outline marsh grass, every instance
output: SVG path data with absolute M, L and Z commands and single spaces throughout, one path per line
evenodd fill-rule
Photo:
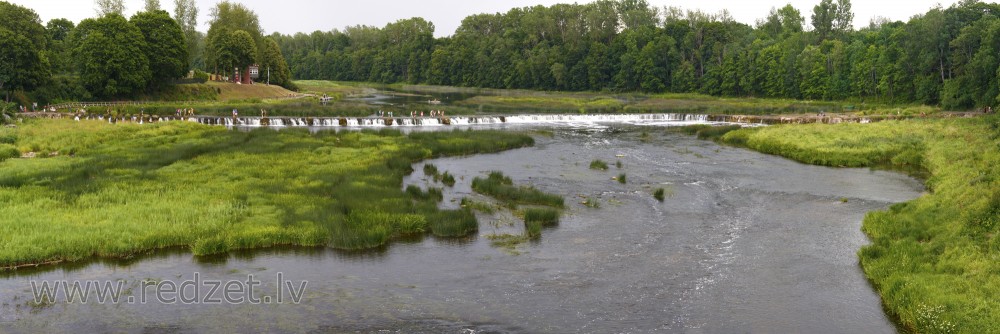
M 455 185 L 456 181 L 453 175 L 446 171 L 441 176 L 441 182 L 445 185 L 449 187 L 453 187 Z
M 616 161 L 615 165 L 617 169 L 622 169 L 624 167 L 623 163 L 619 160 L 617 161 Z
M 531 187 L 525 186 L 514 186 L 512 180 L 504 175 L 500 172 L 494 171 L 486 178 L 477 177 L 472 180 L 472 189 L 478 193 L 485 194 L 507 203 L 514 204 L 540 205 L 561 208 L 564 206 L 564 198 L 558 195 L 548 194 Z
M 0 163 L 0 227 L 9 233 L 0 233 L 0 267 L 82 260 L 93 257 L 128 257 L 158 249 L 186 246 L 197 256 L 243 249 L 283 245 L 324 246 L 347 250 L 381 247 L 399 236 L 428 233 L 440 236 L 463 236 L 478 229 L 475 217 L 469 210 L 438 210 L 441 189 L 403 189 L 402 180 L 414 162 L 432 157 L 494 152 L 533 144 L 531 137 L 517 133 L 464 131 L 406 135 L 394 131 L 354 131 L 310 133 L 300 129 L 237 131 L 185 122 L 115 125 L 97 121 L 37 120 L 24 123 L 15 129 L 0 127 L 0 138 L 13 138 L 18 152 L 68 152 L 52 158 L 8 159 Z
M 627 182 L 627 176 L 625 173 L 621 173 L 614 179 L 618 181 L 618 182 L 622 184 L 626 184 Z
M 590 163 L 589 167 L 590 169 L 599 170 L 603 170 L 605 171 L 609 169 L 609 167 L 606 162 L 603 161 L 598 159 L 599 160 L 594 160 Z
M 654 191 L 653 195 L 655 199 L 656 199 L 660 202 L 664 202 L 665 198 L 665 189 L 663 188 L 659 188 Z
M 471 210 L 485 213 L 492 214 L 496 212 L 496 207 L 493 205 L 487 203 L 476 201 L 466 198 L 462 198 L 460 205 L 461 207 L 470 209 Z
M 1000 168 L 1000 117 L 991 116 L 969 119 L 921 119 L 861 124 L 773 126 L 764 128 L 736 130 L 723 136 L 723 141 L 813 164 L 831 166 L 892 168 L 910 172 L 923 171 L 929 193 L 911 201 L 893 205 L 888 210 L 871 212 L 866 215 L 862 228 L 872 242 L 859 251 L 860 263 L 866 275 L 881 296 L 885 308 L 908 332 L 947 333 L 985 333 L 1000 329 L 1000 308 L 996 296 L 1000 295 L 1000 260 Z
M 542 226 L 555 226 L 559 221 L 560 213 L 558 210 L 550 208 L 529 208 L 524 210 L 524 219 L 526 223 L 535 222 L 542 224 Z

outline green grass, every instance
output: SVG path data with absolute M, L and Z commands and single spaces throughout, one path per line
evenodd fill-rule
M 553 226 L 559 223 L 560 212 L 558 210 L 550 208 L 529 208 L 524 210 L 524 219 L 526 223 L 537 222 L 545 226 Z
M 623 164 L 619 159 L 615 164 L 616 168 L 621 169 L 625 166 Z
M 456 181 L 453 175 L 446 171 L 441 176 L 441 182 L 445 185 L 449 187 L 453 187 L 455 185 Z
M 622 184 L 626 184 L 627 182 L 627 176 L 625 173 L 621 173 L 616 177 L 615 178 L 618 182 Z
M 915 200 L 894 205 L 889 210 L 872 212 L 865 217 L 862 228 L 872 242 L 859 251 L 861 267 L 880 295 L 887 311 L 908 331 L 924 333 L 994 333 L 1000 324 L 1000 265 L 1000 168 L 1000 118 L 993 116 L 984 118 L 892 121 L 868 124 L 776 126 L 733 131 L 722 137 L 724 141 L 808 163 L 829 166 L 874 167 L 924 171 L 928 193 Z
M 496 212 L 496 206 L 487 203 L 471 200 L 463 197 L 460 203 L 461 207 L 470 209 L 471 210 L 485 213 L 492 214 Z
M 589 168 L 591 169 L 598 170 L 605 170 L 605 171 L 609 169 L 607 163 L 601 160 L 593 160 L 590 164 Z
M 399 236 L 426 233 L 442 236 L 463 236 L 477 229 L 475 217 L 469 210 L 439 211 L 440 190 L 403 190 L 402 180 L 414 162 L 433 157 L 495 152 L 533 144 L 528 135 L 495 131 L 463 131 L 405 135 L 397 131 L 354 131 L 309 133 L 298 129 L 237 131 L 185 122 L 115 125 L 97 121 L 31 120 L 15 128 L 0 128 L 0 138 L 16 138 L 11 146 L 19 153 L 36 152 L 64 153 L 51 158 L 9 159 L 0 162 L 0 230 L 0 267 L 83 260 L 95 257 L 127 257 L 161 248 L 188 247 L 197 256 L 239 249 L 268 247 L 278 245 L 322 246 L 344 249 L 358 249 L 382 246 Z
M 656 199 L 660 202 L 664 202 L 665 198 L 665 189 L 663 188 L 659 188 L 654 191 L 653 195 L 655 199 Z
M 564 206 L 564 198 L 558 195 L 548 194 L 531 187 L 523 186 L 519 187 L 514 185 L 510 178 L 505 176 L 500 172 L 494 171 L 486 178 L 477 177 L 472 180 L 472 189 L 479 193 L 491 196 L 501 201 L 514 204 L 540 205 L 561 208 Z

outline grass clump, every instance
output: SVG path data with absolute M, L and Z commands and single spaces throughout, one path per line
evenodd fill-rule
M 560 214 L 559 211 L 551 208 L 529 208 L 524 211 L 524 218 L 526 223 L 537 222 L 545 226 L 555 226 L 559 221 Z
M 424 165 L 423 170 L 424 174 L 428 176 L 437 176 L 439 172 L 437 167 L 434 165 L 429 163 Z
M 514 186 L 512 180 L 504 175 L 500 172 L 494 171 L 486 178 L 477 177 L 472 180 L 472 189 L 479 193 L 491 196 L 501 201 L 513 204 L 517 204 L 540 205 L 561 208 L 564 206 L 564 198 L 558 195 L 548 194 L 531 187 L 524 186 L 520 187 Z
M 665 198 L 665 189 L 663 188 L 659 188 L 654 191 L 653 196 L 656 199 L 660 202 L 664 202 Z
M 603 170 L 605 171 L 609 169 L 609 167 L 606 162 L 603 161 L 598 159 L 599 160 L 593 160 L 590 164 L 589 168 L 591 169 L 598 170 Z
M 622 169 L 624 167 L 623 163 L 619 160 L 617 160 L 615 165 L 617 169 Z
M 0 162 L 0 230 L 17 232 L 0 234 L 0 268 L 88 259 L 92 257 L 126 257 L 167 247 L 189 247 L 195 255 L 215 254 L 232 250 L 283 245 L 323 246 L 341 249 L 361 249 L 382 246 L 399 236 L 426 233 L 442 236 L 462 236 L 478 229 L 475 217 L 469 210 L 443 211 L 436 207 L 442 196 L 440 189 L 403 188 L 403 179 L 414 162 L 434 156 L 494 152 L 532 144 L 529 135 L 498 132 L 444 132 L 431 135 L 404 135 L 396 131 L 352 131 L 311 133 L 304 129 L 237 131 L 186 122 L 169 122 L 150 124 L 111 124 L 97 121 L 31 120 L 15 128 L 0 128 L 0 136 L 14 135 L 19 152 L 75 152 L 32 159 L 8 159 Z
M 622 184 L 626 184 L 627 182 L 627 176 L 625 173 L 621 173 L 617 177 L 613 178 L 618 181 L 618 182 Z
M 743 145 L 759 151 L 783 156 L 799 161 L 826 166 L 875 167 L 899 169 L 910 172 L 923 170 L 929 192 L 914 200 L 894 205 L 887 210 L 871 212 L 866 215 L 862 228 L 872 242 L 858 252 L 863 270 L 881 297 L 886 310 L 908 331 L 934 333 L 972 333 L 991 332 L 1000 327 L 1000 305 L 995 296 L 1000 295 L 1000 260 L 1000 168 L 1000 117 L 990 116 L 958 119 L 920 119 L 861 124 L 773 126 L 764 128 L 736 130 L 723 136 L 722 141 Z
M 463 198 L 460 203 L 461 207 L 470 209 L 471 210 L 485 213 L 490 214 L 494 213 L 496 210 L 494 206 L 487 203 L 480 202 L 468 199 L 469 198 Z
M 456 181 L 453 175 L 446 171 L 441 176 L 441 182 L 445 185 L 449 187 L 453 187 L 455 185 Z

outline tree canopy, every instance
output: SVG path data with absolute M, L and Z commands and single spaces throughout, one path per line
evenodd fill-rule
M 143 51 L 149 61 L 149 67 L 151 71 L 150 85 L 161 85 L 169 82 L 170 80 L 180 78 L 187 74 L 188 68 L 188 61 L 187 46 L 185 42 L 184 35 L 179 24 L 171 18 L 167 12 L 160 10 L 141 12 L 132 17 L 130 22 L 138 28 L 145 40 Z
M 147 85 L 151 77 L 150 64 L 145 52 L 147 46 L 141 30 L 118 14 L 110 14 L 96 19 L 87 19 L 81 22 L 74 33 L 78 44 L 74 52 L 82 84 L 95 96 L 110 98 L 129 96 L 142 91 Z
M 47 46 L 48 36 L 36 12 L 30 9 L 0 1 L 0 91 L 5 92 L 5 101 L 10 101 L 10 92 L 17 89 L 30 90 L 43 83 L 49 76 L 49 64 L 43 53 Z

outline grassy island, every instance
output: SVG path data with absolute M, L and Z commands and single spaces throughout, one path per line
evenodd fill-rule
M 402 134 L 397 131 L 351 131 L 310 133 L 304 129 L 237 131 L 185 122 L 116 125 L 97 121 L 33 120 L 13 128 L 0 128 L 0 152 L 12 153 L 0 155 L 0 227 L 0 267 L 8 269 L 28 265 L 82 260 L 94 257 L 125 257 L 167 247 L 189 247 L 196 256 L 235 250 L 283 245 L 324 246 L 342 249 L 358 249 L 382 246 L 397 236 L 419 234 L 462 236 L 477 229 L 476 218 L 469 210 L 439 211 L 436 195 L 402 190 L 402 178 L 411 172 L 411 163 L 433 157 L 493 152 L 533 145 L 533 138 L 524 134 L 493 131 L 466 131 Z

